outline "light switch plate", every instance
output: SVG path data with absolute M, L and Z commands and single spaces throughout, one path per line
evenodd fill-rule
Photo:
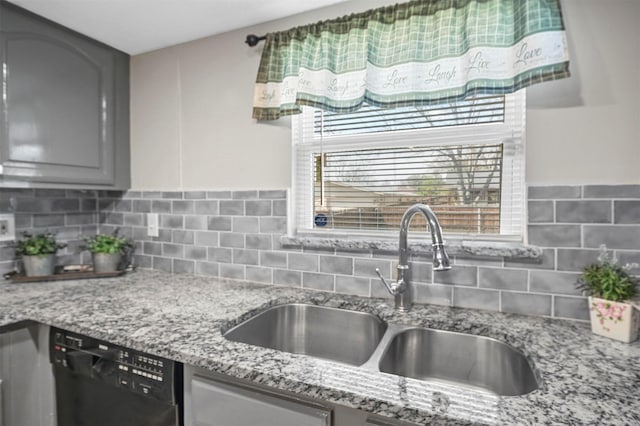
M 0 241 L 15 241 L 15 219 L 14 214 L 0 214 Z
M 159 235 L 159 221 L 158 214 L 156 213 L 147 213 L 147 235 L 153 237 L 158 237 Z

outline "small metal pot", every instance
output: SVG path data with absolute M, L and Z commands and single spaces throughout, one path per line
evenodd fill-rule
M 46 276 L 53 275 L 55 271 L 56 261 L 56 254 L 48 254 L 46 255 L 23 255 L 22 259 L 26 276 Z
M 114 272 L 118 271 L 118 267 L 120 263 L 122 257 L 121 253 L 92 253 L 93 264 L 95 273 L 99 273 Z

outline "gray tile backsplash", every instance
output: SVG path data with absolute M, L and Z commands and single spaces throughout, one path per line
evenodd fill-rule
M 385 278 L 395 276 L 396 255 L 374 251 L 320 250 L 280 247 L 279 238 L 287 231 L 287 192 L 283 190 L 237 191 L 127 191 L 79 191 L 40 189 L 0 189 L 0 212 L 15 212 L 17 232 L 27 230 L 35 232 L 52 230 L 70 246 L 61 252 L 60 263 L 88 263 L 90 257 L 80 249 L 83 236 L 101 232 L 111 232 L 116 228 L 136 242 L 135 264 L 141 268 L 152 268 L 174 273 L 189 273 L 377 297 L 390 297 L 374 273 L 378 267 Z M 640 262 L 640 185 L 564 185 L 560 186 L 533 186 L 528 189 L 529 243 L 543 248 L 543 256 L 540 260 L 457 256 L 452 271 L 433 273 L 428 256 L 413 255 L 412 276 L 416 286 L 416 301 L 421 302 L 535 315 L 588 320 L 587 301 L 575 288 L 574 283 L 584 265 L 597 259 L 600 244 L 607 244 L 623 262 Z M 159 237 L 148 237 L 146 230 L 146 213 L 159 213 L 160 228 Z M 14 267 L 13 248 L 0 245 L 0 268 L 5 272 Z

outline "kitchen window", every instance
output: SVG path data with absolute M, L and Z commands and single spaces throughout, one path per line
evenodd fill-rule
M 356 111 L 341 114 L 305 107 L 303 113 L 293 118 L 293 215 L 297 232 L 333 236 L 369 235 L 373 236 L 396 235 L 403 212 L 414 203 L 428 204 L 438 216 L 444 231 L 449 237 L 522 240 L 525 210 L 524 140 L 525 94 L 522 90 L 511 95 L 481 95 L 450 103 L 389 109 L 366 106 Z M 425 223 L 416 217 L 412 225 L 424 229 Z

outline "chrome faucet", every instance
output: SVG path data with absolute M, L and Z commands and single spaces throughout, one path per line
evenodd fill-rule
M 427 205 L 421 204 L 414 204 L 406 210 L 401 220 L 399 238 L 399 262 L 397 268 L 397 281 L 390 284 L 382 277 L 380 270 L 376 268 L 376 273 L 391 295 L 395 295 L 395 309 L 405 312 L 410 310 L 413 302 L 413 286 L 411 285 L 410 268 L 408 262 L 408 231 L 411 220 L 416 213 L 422 213 L 427 220 L 429 230 L 431 234 L 433 251 L 433 271 L 441 271 L 451 269 L 449 258 L 444 246 L 441 227 L 435 214 Z

